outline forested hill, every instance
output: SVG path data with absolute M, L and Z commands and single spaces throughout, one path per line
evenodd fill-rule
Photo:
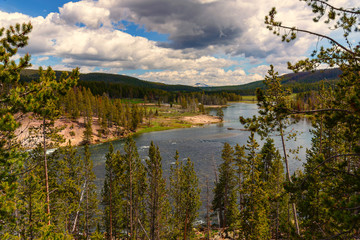
M 133 77 L 124 75 L 104 73 L 87 73 L 85 74 L 80 74 L 80 85 L 86 85 L 85 81 L 86 82 L 102 82 L 113 85 L 114 84 L 124 85 L 134 87 L 146 88 L 151 89 L 157 89 L 167 91 L 181 91 L 192 92 L 201 91 L 201 88 L 184 85 L 172 85 L 161 83 L 146 81 Z M 39 75 L 37 70 L 27 69 L 22 71 L 21 76 L 22 80 L 27 81 L 37 78 Z M 61 71 L 56 71 L 57 78 L 61 75 Z
M 337 69 L 318 70 L 314 72 L 306 72 L 292 73 L 283 75 L 282 84 L 287 87 L 291 88 L 293 92 L 297 93 L 301 92 L 305 92 L 311 90 L 317 90 L 321 85 L 321 81 L 323 80 L 329 84 L 333 84 L 338 80 L 341 73 L 341 69 L 335 68 Z M 214 87 L 201 87 L 205 91 L 222 91 L 235 92 L 244 95 L 250 95 L 254 94 L 256 88 L 264 88 L 263 80 L 250 83 L 241 85 L 224 86 Z
M 81 74 L 79 84 L 83 86 L 88 87 L 93 90 L 98 87 L 95 92 L 99 94 L 102 92 L 108 92 L 109 88 L 113 90 L 123 88 L 131 88 L 140 91 L 140 89 L 147 89 L 160 90 L 170 92 L 176 92 L 180 91 L 185 92 L 197 92 L 201 91 L 212 92 L 231 92 L 243 95 L 253 95 L 256 88 L 263 88 L 264 86 L 262 80 L 246 84 L 239 85 L 212 87 L 195 87 L 184 85 L 171 85 L 141 80 L 130 76 L 104 73 L 88 73 L 86 74 Z M 321 85 L 321 81 L 324 80 L 329 84 L 333 84 L 338 80 L 341 73 L 340 69 L 329 69 L 325 70 L 318 70 L 314 72 L 304 72 L 287 74 L 283 75 L 282 85 L 292 89 L 294 93 L 305 92 L 311 90 L 317 90 Z M 22 71 L 21 78 L 25 82 L 38 77 L 38 71 L 36 70 L 27 69 Z M 60 76 L 61 72 L 57 70 L 56 75 Z

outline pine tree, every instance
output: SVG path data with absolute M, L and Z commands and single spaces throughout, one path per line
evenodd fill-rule
M 236 176 L 237 188 L 239 196 L 239 200 L 238 202 L 240 213 L 243 209 L 243 196 L 242 191 L 243 193 L 244 172 L 245 160 L 246 162 L 245 155 L 245 146 L 241 146 L 241 147 L 237 144 L 236 143 L 235 150 L 235 154 L 234 152 L 235 158 L 235 166 Z
M 21 201 L 16 203 L 16 199 L 15 194 L 17 190 L 17 181 L 20 175 L 23 175 L 23 179 L 26 187 L 26 179 L 29 175 L 21 173 L 23 162 L 27 154 L 23 152 L 15 139 L 14 132 L 19 125 L 15 116 L 20 116 L 24 113 L 29 112 L 33 112 L 44 119 L 43 124 L 45 128 L 43 136 L 47 135 L 46 130 L 47 119 L 51 116 L 56 117 L 60 111 L 60 105 L 58 101 L 59 96 L 64 94 L 77 82 L 78 72 L 76 68 L 68 78 L 64 73 L 59 80 L 55 81 L 53 73 L 50 68 L 45 72 L 40 68 L 39 73 L 40 77 L 37 79 L 25 84 L 19 83 L 20 75 L 20 71 L 30 65 L 29 61 L 30 57 L 28 54 L 23 57 L 17 63 L 10 58 L 16 54 L 18 49 L 24 47 L 27 43 L 28 39 L 28 35 L 32 28 L 31 24 L 18 24 L 14 27 L 10 26 L 8 30 L 1 28 L 0 33 L 1 40 L 0 49 L 1 56 L 0 77 L 2 88 L 0 95 L 1 106 L 0 107 L 0 178 L 0 210 L 2 213 L 0 219 L 0 236 L 5 239 L 10 238 L 14 233 L 12 230 L 15 223 L 21 221 L 21 215 L 18 211 L 26 206 L 19 206 L 25 202 Z M 65 236 L 55 232 L 53 234 L 50 225 L 38 230 L 42 233 L 37 236 L 43 236 L 48 234 L 48 237 Z M 50 221 L 49 190 L 46 191 L 47 213 L 42 216 L 47 218 L 49 225 Z M 45 170 L 42 172 L 47 175 L 47 168 L 46 150 L 44 147 L 43 156 Z M 27 203 L 31 205 L 31 209 L 33 209 L 32 200 Z M 35 235 L 35 229 L 31 227 L 30 230 Z M 41 199 L 41 194 L 37 194 L 36 198 Z M 46 177 L 46 187 L 49 182 Z M 53 135 L 52 131 L 49 135 Z
M 133 104 L 131 110 L 131 124 L 130 129 L 131 131 L 135 131 L 137 127 L 140 122 L 140 113 L 137 105 L 135 104 Z
M 83 221 L 84 231 L 87 239 L 89 239 L 90 231 L 96 227 L 97 222 L 98 208 L 99 202 L 97 197 L 96 186 L 94 182 L 96 178 L 93 169 L 93 162 L 90 157 L 91 157 L 88 145 L 85 145 L 84 152 L 84 158 L 83 162 L 84 162 L 83 168 L 85 180 L 85 200 L 82 207 L 84 216 Z
M 46 151 L 49 146 L 49 139 L 51 144 L 58 144 L 62 137 L 56 133 L 60 130 L 53 127 L 55 119 L 59 117 L 61 112 L 60 113 L 59 101 L 60 95 L 65 95 L 69 88 L 70 88 L 76 84 L 79 74 L 78 69 L 75 69 L 68 77 L 68 73 L 64 72 L 61 76 L 59 80 L 56 80 L 55 72 L 49 67 L 45 72 L 40 66 L 39 71 L 40 76 L 38 82 L 40 86 L 35 86 L 34 90 L 36 90 L 33 97 L 34 105 L 33 112 L 42 119 L 42 123 L 41 128 L 43 155 L 45 181 L 47 210 L 48 218 L 48 225 L 51 225 L 49 180 L 48 173 L 48 164 Z
M 92 129 L 93 113 L 91 103 L 91 92 L 89 92 L 85 97 L 85 115 L 84 119 L 85 129 L 83 133 L 83 143 L 88 144 L 90 144 L 92 141 L 92 133 L 93 135 Z
M 216 113 L 216 117 L 217 115 L 221 120 L 222 122 L 224 117 L 224 113 L 222 109 L 222 108 L 218 108 Z
M 214 191 L 214 198 L 212 204 L 214 211 L 219 211 L 220 223 L 220 227 L 225 229 L 226 233 L 230 230 L 233 230 L 237 224 L 238 214 L 239 216 L 238 206 L 236 202 L 237 197 L 236 190 L 236 180 L 235 171 L 233 167 L 234 161 L 234 151 L 231 146 L 227 143 L 225 143 L 222 152 L 222 157 L 223 161 L 219 168 L 219 181 L 216 183 Z
M 268 214 L 269 222 L 271 229 L 271 238 L 278 239 L 283 235 L 284 235 L 287 229 L 288 201 L 289 200 L 285 193 L 284 184 L 285 182 L 284 169 L 281 157 L 278 151 L 275 147 L 272 139 L 268 138 L 264 144 L 260 152 L 260 156 L 261 160 L 260 167 L 261 174 L 260 178 L 264 181 L 265 190 L 268 196 L 269 203 L 269 210 Z
M 182 198 L 183 200 L 181 189 L 181 170 L 183 166 L 181 161 L 179 159 L 179 154 L 177 150 L 174 159 L 176 160 L 175 161 L 173 165 L 171 165 L 170 169 L 169 184 L 170 182 L 169 196 L 171 200 L 172 204 L 172 214 L 170 220 L 171 234 L 172 238 L 177 239 L 181 236 L 181 230 L 182 228 L 180 227 L 183 222 L 182 219 L 182 206 L 183 208 L 182 202 L 183 204 Z
M 254 137 L 254 132 L 251 132 L 246 149 L 248 152 L 247 161 L 245 162 L 243 180 L 243 186 L 242 193 L 244 197 L 244 206 L 241 215 L 242 220 L 241 223 L 243 232 L 245 239 L 269 239 L 269 224 L 268 213 L 269 209 L 268 194 L 265 188 L 265 184 L 261 176 L 262 172 L 261 165 L 261 158 L 257 151 L 259 146 Z
M 358 130 L 360 125 L 359 113 L 360 105 L 359 96 L 360 90 L 359 83 L 359 72 L 360 44 L 353 40 L 359 29 L 360 17 L 360 7 L 349 8 L 333 5 L 337 3 L 326 1 L 304 0 L 314 14 L 313 22 L 325 22 L 332 31 L 338 31 L 342 34 L 332 34 L 326 35 L 316 32 L 292 26 L 275 20 L 277 12 L 274 7 L 264 19 L 268 29 L 277 35 L 281 35 L 283 41 L 289 42 L 295 40 L 299 32 L 318 37 L 326 41 L 326 45 L 316 48 L 308 59 L 301 60 L 294 64 L 289 63 L 287 67 L 295 72 L 312 70 L 320 66 L 339 67 L 342 72 L 340 79 L 329 99 L 325 98 L 315 110 L 296 111 L 288 109 L 289 113 L 299 114 L 300 113 L 315 114 L 316 118 L 313 145 L 307 157 L 307 162 L 304 168 L 304 175 L 295 176 L 294 184 L 289 184 L 287 190 L 297 194 L 297 199 L 300 204 L 300 215 L 303 219 L 305 228 L 303 234 L 305 238 L 326 238 L 330 239 L 337 238 L 351 239 L 357 237 L 359 232 L 360 218 L 358 213 L 359 207 L 359 188 L 358 184 L 359 174 L 359 163 L 360 150 L 359 143 L 360 135 Z
M 180 238 L 187 239 L 191 237 L 193 228 L 193 224 L 198 215 L 198 211 L 201 205 L 200 198 L 200 190 L 198 186 L 198 179 L 195 172 L 193 167 L 193 163 L 188 158 L 185 165 L 179 161 L 179 156 L 176 150 L 175 160 L 175 164 L 171 166 L 170 173 L 170 187 L 169 196 L 171 200 L 172 204 L 172 213 L 170 221 L 171 233 L 171 237 L 174 239 L 178 239 Z
M 19 152 L 20 146 L 16 144 L 14 132 L 20 125 L 16 120 L 15 114 L 23 111 L 30 110 L 26 103 L 26 95 L 30 93 L 24 88 L 16 85 L 20 77 L 20 71 L 25 68 L 31 66 L 30 62 L 30 56 L 27 54 L 19 59 L 18 63 L 10 59 L 16 54 L 18 49 L 27 45 L 28 41 L 28 35 L 33 27 L 30 23 L 21 25 L 11 26 L 8 29 L 0 28 L 0 82 L 3 87 L 0 93 L 0 183 L 0 237 L 7 238 L 12 234 L 10 230 L 13 226 L 16 220 L 14 213 L 16 206 L 14 200 L 17 189 L 17 183 L 18 175 L 22 168 L 21 167 L 26 156 L 26 154 Z
M 290 118 L 289 115 L 291 113 L 290 104 L 290 90 L 284 88 L 281 84 L 281 79 L 271 64 L 268 74 L 265 78 L 264 83 L 266 87 L 265 90 L 257 89 L 257 96 L 260 116 L 254 117 L 251 119 L 245 119 L 240 116 L 240 121 L 248 128 L 253 131 L 255 131 L 263 138 L 274 132 L 278 132 L 281 140 L 284 163 L 285 163 L 286 179 L 292 184 L 292 179 L 290 173 L 290 168 L 288 160 L 288 151 L 285 142 L 285 131 L 287 127 L 296 121 L 296 119 Z M 296 203 L 292 201 L 292 213 L 294 221 L 294 225 L 297 235 L 300 235 L 300 229 L 296 207 Z M 287 136 L 288 139 L 296 137 L 296 133 L 292 133 Z
M 131 138 L 128 138 L 125 143 L 124 150 L 125 154 L 123 156 L 126 166 L 126 171 L 124 176 L 126 180 L 125 199 L 128 206 L 128 217 L 127 226 L 129 230 L 129 234 L 131 239 L 139 238 L 144 239 L 148 234 L 145 228 L 147 224 L 146 204 L 146 193 L 147 189 L 146 176 L 146 171 L 145 167 L 142 163 L 137 150 L 135 141 Z
M 29 155 L 24 162 L 24 174 L 21 175 L 18 181 L 19 186 L 16 198 L 16 215 L 17 230 L 22 239 L 36 239 L 42 236 L 47 226 L 45 206 L 45 194 L 43 190 L 42 180 L 41 176 L 42 168 L 38 166 L 38 157 L 41 156 L 41 149 L 39 148 L 33 150 Z
M 200 197 L 200 190 L 198 184 L 198 179 L 194 170 L 194 165 L 188 157 L 186 164 L 182 167 L 181 181 L 181 185 L 182 198 L 183 202 L 182 203 L 183 207 L 182 208 L 183 218 L 182 220 L 184 228 L 183 229 L 183 238 L 184 240 L 192 237 L 193 229 L 193 225 L 199 213 L 198 212 L 200 208 L 201 204 Z
M 104 221 L 107 239 L 113 240 L 114 214 L 114 195 L 115 191 L 114 189 L 116 185 L 114 183 L 115 175 L 114 170 L 115 172 L 115 158 L 114 149 L 112 144 L 111 143 L 109 147 L 109 151 L 106 155 L 105 170 L 105 175 L 104 186 L 102 192 L 102 204 L 104 207 Z
M 77 237 L 81 234 L 88 236 L 89 231 L 86 227 L 90 225 L 94 227 L 94 218 L 97 211 L 98 202 L 96 194 L 96 188 L 94 184 L 95 176 L 92 169 L 92 164 L 90 157 L 89 150 L 85 146 L 85 156 L 81 157 L 78 152 L 78 150 L 73 147 L 69 141 L 68 145 L 57 150 L 54 154 L 49 156 L 49 171 L 50 181 L 49 181 L 51 189 L 54 189 L 52 193 L 53 203 L 51 207 L 53 214 L 54 229 L 58 232 L 64 232 L 69 236 Z
M 146 169 L 148 181 L 148 193 L 147 208 L 149 220 L 149 235 L 150 239 L 154 240 L 158 240 L 166 238 L 168 233 L 167 215 L 169 212 L 169 203 L 167 198 L 168 194 L 166 188 L 166 184 L 165 180 L 162 175 L 162 166 L 160 152 L 158 148 L 151 142 L 149 150 L 149 159 L 146 159 Z

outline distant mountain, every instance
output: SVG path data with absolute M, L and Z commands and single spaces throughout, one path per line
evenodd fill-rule
M 202 83 L 197 83 L 193 85 L 195 86 L 193 87 L 211 87 L 209 85 Z

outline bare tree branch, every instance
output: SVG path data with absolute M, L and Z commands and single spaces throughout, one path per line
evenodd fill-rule
M 335 112 L 343 112 L 351 114 L 355 113 L 354 112 L 349 110 L 343 109 L 335 109 L 330 108 L 326 109 L 321 109 L 311 110 L 297 111 L 293 111 L 290 113 L 295 114 L 309 113 L 326 112 L 332 111 Z
M 276 25 L 268 24 L 271 25 L 274 27 L 277 27 L 290 30 L 293 31 L 301 32 L 311 34 L 309 35 L 313 35 L 324 38 L 332 42 L 339 47 L 350 54 L 354 56 L 355 59 L 360 59 L 359 55 L 358 57 L 357 54 L 357 53 L 352 51 L 344 46 L 334 39 L 328 36 L 314 32 L 307 30 L 297 28 L 293 27 L 284 26 L 280 24 L 281 25 Z

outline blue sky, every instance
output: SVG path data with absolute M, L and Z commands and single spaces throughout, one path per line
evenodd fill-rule
M 330 35 L 330 30 L 322 24 L 315 24 L 311 21 L 312 15 L 311 10 L 304 4 L 298 1 L 256 0 L 110 0 L 84 0 L 80 1 L 52 0 L 48 1 L 32 0 L 0 0 L 0 26 L 7 27 L 12 24 L 31 21 L 33 28 L 28 46 L 19 51 L 19 55 L 29 52 L 32 56 L 33 68 L 49 65 L 58 70 L 69 70 L 75 67 L 80 67 L 80 71 L 84 73 L 96 71 L 131 75 L 145 80 L 176 84 L 193 85 L 198 82 L 210 85 L 228 85 L 241 84 L 262 79 L 272 63 L 280 73 L 286 73 L 287 61 L 293 62 L 308 56 L 311 49 L 315 46 L 317 39 L 307 35 L 300 35 L 298 40 L 287 45 L 267 30 L 264 24 L 264 17 L 273 6 L 277 6 L 280 18 L 290 25 Z M 356 0 L 349 0 L 346 4 L 356 6 Z M 334 4 L 344 4 L 343 0 L 332 0 Z M 331 33 L 335 38 L 337 33 Z

